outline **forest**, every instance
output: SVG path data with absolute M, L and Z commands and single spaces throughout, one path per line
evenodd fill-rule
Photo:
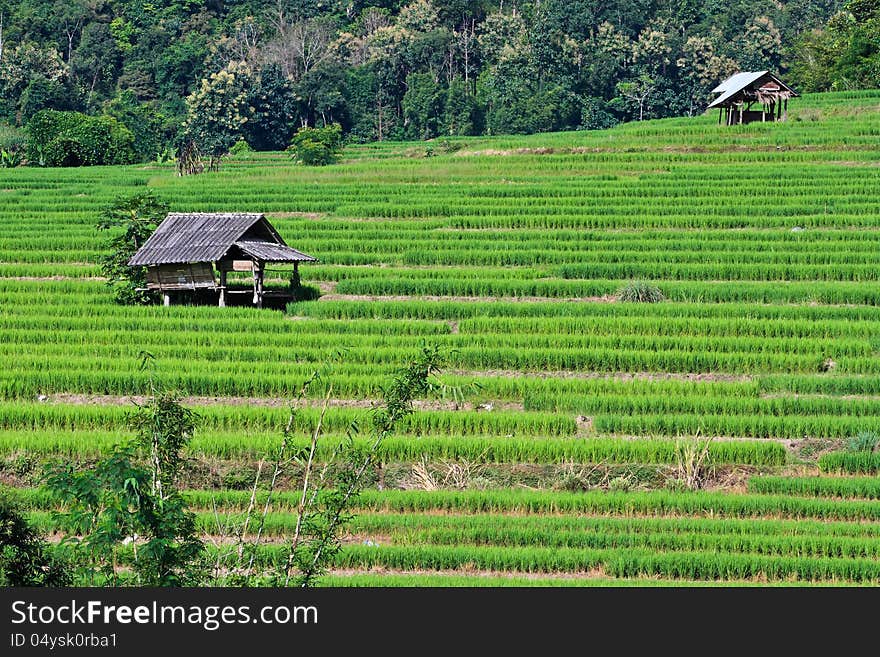
M 792 2 L 692 0 L 661 2 L 653 0 L 456 0 L 442 3 L 425 0 L 0 0 L 0 147 L 14 150 L 31 118 L 41 110 L 73 110 L 94 117 L 110 117 L 131 131 L 135 159 L 151 160 L 200 131 L 194 124 L 208 116 L 258 150 L 284 149 L 299 127 L 340 124 L 348 141 L 429 139 L 440 136 L 507 134 L 605 128 L 622 121 L 701 114 L 711 90 L 720 80 L 739 70 L 773 69 L 800 92 L 870 88 L 880 82 L 880 0 L 797 0 Z

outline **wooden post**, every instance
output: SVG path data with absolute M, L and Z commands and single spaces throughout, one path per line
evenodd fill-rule
M 785 121 L 787 120 L 787 99 L 784 100 L 784 105 L 783 116 L 782 120 Z
M 219 299 L 218 303 L 219 307 L 226 307 L 227 278 L 227 274 L 226 270 L 221 269 L 219 273 L 220 281 Z
M 255 261 L 252 261 L 252 272 L 253 292 L 253 296 L 252 302 L 255 306 L 258 302 L 257 287 L 257 266 Z
M 264 272 L 262 263 L 261 263 L 258 270 L 257 286 L 258 304 L 257 302 L 258 308 L 263 308 L 263 278 Z
M 166 292 L 163 292 L 163 305 L 167 307 L 171 305 L 171 301 L 170 294 Z
M 719 108 L 719 125 L 721 125 L 723 116 L 723 108 Z

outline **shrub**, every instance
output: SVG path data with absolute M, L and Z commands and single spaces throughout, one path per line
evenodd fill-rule
M 340 125 L 335 123 L 321 128 L 302 127 L 294 136 L 288 149 L 294 159 L 302 164 L 312 166 L 322 166 L 336 162 L 342 150 L 342 134 Z
M 0 123 L 0 150 L 12 152 L 23 152 L 26 146 L 26 135 L 24 130 Z
M 23 158 L 20 151 L 14 150 L 4 150 L 0 150 L 0 168 L 14 168 L 22 164 Z
M 849 438 L 847 442 L 847 451 L 852 452 L 870 452 L 874 451 L 880 441 L 880 435 L 872 431 L 861 431 L 856 435 Z
M 135 162 L 134 141 L 132 133 L 114 118 L 107 116 L 92 117 L 76 112 L 63 112 L 52 110 L 43 110 L 34 115 L 28 125 L 28 161 L 48 166 L 78 166 L 124 164 Z
M 253 152 L 254 149 L 243 139 L 240 139 L 230 148 L 229 155 L 232 156 L 246 155 Z
M 115 202 L 104 211 L 97 225 L 98 230 L 121 229 L 105 245 L 110 252 L 101 258 L 102 272 L 107 279 L 107 284 L 113 291 L 115 302 L 122 304 L 145 304 L 151 302 L 156 295 L 142 290 L 146 287 L 146 267 L 128 267 L 128 261 L 138 249 L 153 233 L 168 211 L 168 206 L 150 191 L 124 198 L 117 198 Z
M 20 508 L 3 493 L 0 497 L 0 586 L 62 586 L 70 584 L 70 579 L 62 562 L 51 556 L 46 542 L 34 528 L 29 525 Z
M 664 295 L 657 286 L 643 281 L 632 281 L 617 291 L 617 297 L 620 301 L 629 302 L 656 303 L 665 299 Z

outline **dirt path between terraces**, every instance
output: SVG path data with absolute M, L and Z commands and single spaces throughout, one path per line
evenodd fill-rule
M 617 303 L 616 297 L 610 295 L 590 297 L 581 297 L 563 298 L 526 296 L 522 297 L 496 297 L 474 296 L 440 296 L 430 295 L 420 296 L 398 295 L 365 295 L 326 293 L 319 297 L 318 301 L 430 301 L 500 303 L 510 302 L 515 303 L 557 303 L 572 302 L 595 303 Z
M 106 395 L 71 393 L 57 393 L 46 397 L 43 401 L 48 402 L 82 405 L 115 405 L 144 404 L 150 398 L 140 395 Z M 289 400 L 282 398 L 185 396 L 180 398 L 182 403 L 193 406 L 228 405 L 237 406 L 254 406 L 272 408 L 283 408 L 289 405 Z M 519 402 L 504 401 L 487 404 L 475 404 L 470 402 L 456 403 L 452 401 L 430 400 L 414 400 L 413 405 L 417 410 L 474 410 L 483 411 L 498 410 L 523 411 L 523 404 Z M 328 405 L 332 408 L 347 408 L 368 409 L 380 404 L 379 400 L 363 399 L 330 399 Z M 306 399 L 299 402 L 300 406 L 319 407 L 323 404 L 323 399 Z

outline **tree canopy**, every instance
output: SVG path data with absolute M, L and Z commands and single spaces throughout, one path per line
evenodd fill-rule
M 522 0 L 504 4 L 479 0 L 386 2 L 313 2 L 309 0 L 239 0 L 224 3 L 205 0 L 158 0 L 147 4 L 130 0 L 0 0 L 0 122 L 22 126 L 44 109 L 113 115 L 137 137 L 137 157 L 148 160 L 173 142 L 194 141 L 204 155 L 218 156 L 243 137 L 256 149 L 283 149 L 299 128 L 339 124 L 349 140 L 426 139 L 445 135 L 515 133 L 599 127 L 622 121 L 701 113 L 714 84 L 736 70 L 774 69 L 802 91 L 868 87 L 880 84 L 880 12 L 876 0 L 820 0 L 657 3 L 644 0 Z

